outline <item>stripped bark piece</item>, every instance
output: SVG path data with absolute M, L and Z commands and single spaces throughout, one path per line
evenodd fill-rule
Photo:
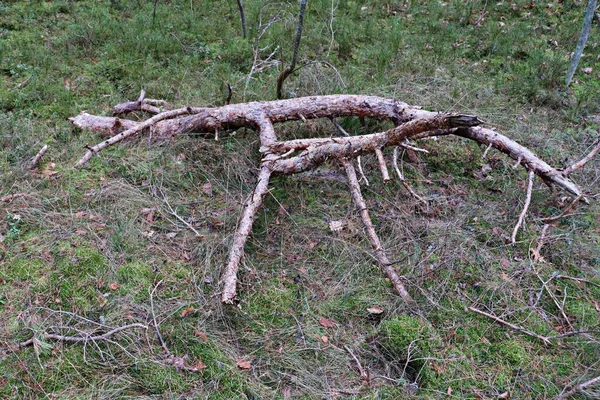
M 257 183 L 252 194 L 249 197 L 245 205 L 236 231 L 234 235 L 234 239 L 229 252 L 228 262 L 222 279 L 223 283 L 222 302 L 232 304 L 236 298 L 237 275 L 240 262 L 244 254 L 244 249 L 247 239 L 251 232 L 256 213 L 262 203 L 264 197 L 268 190 L 268 185 L 271 172 L 267 165 L 262 165 Z
M 408 306 L 414 310 L 418 309 L 417 303 L 410 295 L 404 286 L 400 278 L 395 271 L 385 252 L 377 235 L 370 217 L 367 206 L 361 192 L 355 170 L 351 162 L 346 158 L 340 158 L 341 162 L 347 174 L 350 191 L 354 202 L 359 211 L 363 223 L 367 232 L 368 237 L 380 266 L 390 280 L 396 290 Z

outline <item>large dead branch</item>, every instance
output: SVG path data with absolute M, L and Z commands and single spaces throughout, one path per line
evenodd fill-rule
M 115 112 L 122 114 L 134 111 L 143 111 L 155 115 L 141 123 L 124 118 L 95 116 L 85 113 L 70 119 L 77 127 L 113 136 L 88 149 L 76 166 L 83 166 L 96 153 L 129 137 L 148 132 L 156 137 L 167 138 L 186 133 L 222 133 L 243 127 L 255 128 L 259 134 L 262 157 L 259 176 L 254 190 L 245 203 L 229 254 L 228 262 L 224 272 L 222 300 L 231 304 L 236 298 L 237 273 L 256 214 L 268 189 L 269 180 L 272 175 L 290 175 L 316 169 L 328 160 L 342 160 L 348 179 L 352 196 L 360 211 L 362 219 L 380 265 L 404 300 L 411 306 L 415 304 L 387 259 L 371 222 L 351 161 L 367 153 L 376 154 L 384 179 L 389 178 L 382 151 L 386 147 L 405 146 L 407 139 L 416 140 L 434 136 L 454 135 L 472 140 L 506 154 L 530 172 L 530 181 L 535 174 L 548 184 L 552 184 L 585 201 L 581 190 L 563 171 L 553 168 L 527 148 L 499 133 L 479 126 L 482 122 L 476 116 L 432 112 L 391 99 L 371 96 L 351 95 L 316 96 L 274 101 L 233 104 L 211 108 L 186 107 L 160 112 L 158 107 L 167 105 L 163 102 L 145 99 L 143 92 L 137 101 L 115 106 Z M 383 132 L 364 135 L 279 141 L 275 134 L 274 124 L 287 121 L 323 118 L 333 119 L 344 116 L 390 120 L 396 127 Z

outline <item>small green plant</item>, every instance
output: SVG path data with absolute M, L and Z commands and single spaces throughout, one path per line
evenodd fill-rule
M 8 231 L 6 237 L 8 239 L 13 239 L 18 238 L 21 234 L 20 228 L 22 224 L 22 217 L 18 214 L 14 214 L 8 213 L 6 218 L 8 227 Z

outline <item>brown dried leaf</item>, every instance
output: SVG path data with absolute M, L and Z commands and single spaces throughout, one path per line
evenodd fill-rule
M 323 327 L 329 328 L 333 328 L 337 326 L 337 323 L 331 320 L 329 320 L 323 317 L 320 317 L 319 322 Z
M 181 318 L 185 318 L 188 315 L 195 312 L 196 311 L 194 307 L 190 306 L 190 307 L 182 311 L 181 316 Z
M 249 370 L 251 367 L 251 362 L 247 360 L 245 360 L 239 359 L 236 364 L 238 368 L 242 369 L 243 370 Z
M 208 342 L 209 338 L 208 338 L 207 334 L 200 330 L 195 330 L 194 333 L 197 337 L 199 337 L 202 341 L 207 342 Z
M 116 282 L 114 282 L 109 285 L 109 288 L 114 291 L 119 289 L 120 285 Z

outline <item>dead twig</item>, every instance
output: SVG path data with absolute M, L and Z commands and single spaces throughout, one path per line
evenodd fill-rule
M 282 98 L 282 92 L 283 84 L 286 78 L 295 70 L 303 28 L 304 22 L 304 17 L 307 4 L 308 0 L 300 0 L 300 6 L 298 15 L 298 19 L 297 30 L 294 44 L 293 55 L 289 66 L 281 72 L 281 73 L 278 77 L 276 91 L 278 100 Z
M 600 376 L 596 377 L 582 383 L 578 384 L 574 386 L 569 390 L 556 397 L 555 400 L 562 400 L 567 398 L 577 393 L 582 392 L 589 387 L 594 385 L 598 383 L 600 383 Z M 574 384 L 569 385 L 570 386 Z
M 167 356 L 171 354 L 165 342 L 159 329 L 159 325 L 158 325 L 154 309 L 154 304 L 153 297 L 154 293 L 158 287 L 163 283 L 161 279 L 151 290 L 149 289 L 150 308 L 153 321 L 154 328 L 160 343 L 164 351 Z
M 340 160 L 347 174 L 349 187 L 353 200 L 359 211 L 363 223 L 367 232 L 368 237 L 380 266 L 386 274 L 395 288 L 407 305 L 414 310 L 418 309 L 417 303 L 410 295 L 404 286 L 400 278 L 395 271 L 385 252 L 377 235 L 370 217 L 367 206 L 361 192 L 355 170 L 350 161 L 345 158 L 341 158 Z
M 570 166 L 566 168 L 561 173 L 566 176 L 577 170 L 582 168 L 597 155 L 600 151 L 600 142 L 599 140 L 595 147 L 584 157 Z
M 383 152 L 380 148 L 376 148 L 375 151 L 380 171 L 382 175 L 384 185 L 390 181 L 390 178 L 386 163 Z
M 422 197 L 418 195 L 406 181 L 400 169 L 399 169 L 397 160 L 398 156 L 398 147 L 394 147 L 393 160 L 393 166 L 402 184 L 405 188 L 414 198 L 423 203 L 427 206 L 427 202 Z
M 44 145 L 32 159 L 29 164 L 29 169 L 34 169 L 38 164 L 42 157 L 44 156 L 48 149 L 48 145 Z
M 144 129 L 150 127 L 160 121 L 163 120 L 187 114 L 192 114 L 197 111 L 194 108 L 188 107 L 178 109 L 164 112 L 154 116 L 136 126 L 95 145 L 96 146 L 89 147 L 86 153 L 75 165 L 75 167 L 81 167 L 90 160 L 92 156 L 105 148 L 123 140 L 140 132 Z
M 553 222 L 559 220 L 567 215 L 568 212 L 571 211 L 576 204 L 583 199 L 583 195 L 579 195 L 566 207 L 565 208 L 559 215 L 551 217 L 542 218 L 541 221 L 548 222 Z
M 133 328 L 138 328 L 147 329 L 148 326 L 138 323 L 131 324 L 115 328 L 101 335 L 93 335 L 86 332 L 80 332 L 80 336 L 69 336 L 44 332 L 38 335 L 43 339 L 50 340 L 54 340 L 66 342 L 78 342 L 99 341 L 106 340 L 116 333 Z M 19 347 L 26 347 L 34 344 L 37 339 L 39 338 L 35 336 L 23 342 L 19 343 Z
M 572 280 L 576 282 L 582 283 L 586 283 L 597 287 L 600 287 L 600 284 L 581 278 L 567 276 L 565 275 L 556 275 L 555 278 L 558 279 L 565 279 Z
M 511 240 L 512 244 L 516 243 L 516 238 L 519 228 L 523 225 L 524 219 L 527 213 L 531 200 L 533 185 L 533 180 L 535 176 L 534 171 L 529 171 L 528 178 L 528 184 L 526 198 L 524 206 L 517 223 L 514 228 L 512 233 Z
M 365 370 L 359 360 L 354 354 L 350 348 L 346 345 L 342 346 L 350 355 L 354 360 L 358 368 L 360 375 L 362 379 L 368 380 L 368 373 Z M 368 385 L 368 381 L 367 380 L 367 383 Z
M 470 306 L 468 310 L 487 317 L 492 319 L 497 322 L 509 327 L 512 329 L 523 333 L 537 339 L 541 341 L 546 345 L 551 345 L 550 338 L 543 336 L 524 328 L 518 326 L 503 320 L 501 318 L 480 310 L 474 307 Z

